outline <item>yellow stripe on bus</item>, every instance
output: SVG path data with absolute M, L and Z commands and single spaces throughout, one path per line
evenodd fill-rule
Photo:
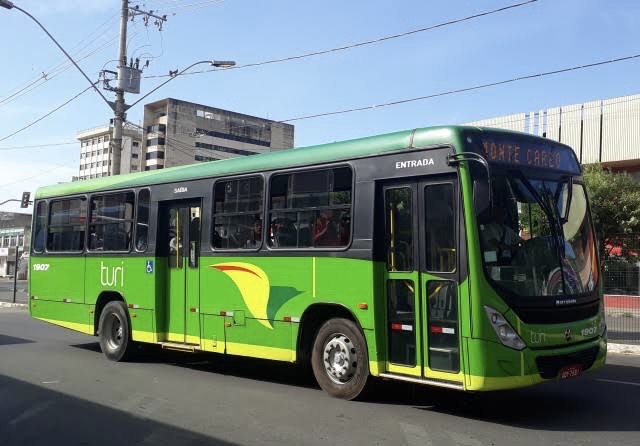
M 94 334 L 94 328 L 93 324 L 86 324 L 57 320 L 45 318 L 35 317 L 37 319 L 56 325 L 73 330 L 92 335 Z

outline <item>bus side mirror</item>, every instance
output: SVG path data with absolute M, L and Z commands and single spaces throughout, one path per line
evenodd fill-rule
M 487 181 L 479 180 L 474 180 L 473 185 L 473 194 L 474 208 L 477 217 L 485 213 L 490 207 L 491 203 L 490 196 L 490 192 Z

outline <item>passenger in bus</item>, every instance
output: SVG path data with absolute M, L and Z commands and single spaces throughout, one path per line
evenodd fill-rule
M 492 249 L 496 251 L 496 262 L 506 263 L 510 263 L 514 256 L 514 251 L 523 240 L 518 235 L 510 226 L 506 224 L 506 212 L 504 208 L 494 207 L 491 213 L 491 222 L 480 225 L 481 233 L 485 255 Z
M 262 235 L 262 221 L 260 218 L 256 218 L 253 223 L 251 232 L 250 237 L 246 242 L 245 247 L 248 248 L 257 248 L 261 245 Z
M 337 225 L 334 219 L 334 214 L 332 209 L 326 209 L 321 211 L 313 226 L 313 234 L 314 246 L 339 246 L 339 239 Z

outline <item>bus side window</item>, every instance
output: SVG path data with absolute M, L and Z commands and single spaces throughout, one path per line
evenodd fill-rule
M 46 201 L 39 201 L 36 206 L 34 232 L 35 235 L 33 239 L 33 251 L 36 253 L 42 253 L 45 247 L 46 233 L 46 229 L 45 225 L 46 221 Z
M 137 251 L 141 252 L 146 251 L 148 244 L 149 209 L 150 195 L 150 191 L 147 189 L 143 189 L 138 192 L 138 198 L 136 220 L 136 240 L 135 247 Z
M 214 194 L 212 236 L 211 240 L 214 249 L 257 249 L 261 246 L 263 230 L 262 226 L 263 196 L 264 185 L 262 177 L 251 177 L 249 178 L 233 179 L 218 181 L 214 184 Z

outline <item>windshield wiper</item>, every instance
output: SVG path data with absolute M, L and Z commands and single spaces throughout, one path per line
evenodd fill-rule
M 559 217 L 554 211 L 552 206 L 549 205 L 548 198 L 549 198 L 547 194 L 544 196 L 548 199 L 544 199 L 536 189 L 524 175 L 520 172 L 514 172 L 516 177 L 522 182 L 547 216 L 550 224 L 550 229 L 552 233 L 552 239 L 554 243 L 558 257 L 558 260 L 565 258 L 565 247 L 563 235 Z

